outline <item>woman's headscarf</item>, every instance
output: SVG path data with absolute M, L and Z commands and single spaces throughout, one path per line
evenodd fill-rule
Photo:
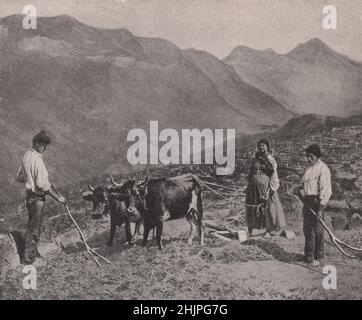
M 267 146 L 268 152 L 270 149 L 270 144 L 269 140 L 264 138 L 265 139 L 262 139 L 257 142 L 257 146 L 260 144 L 265 144 Z

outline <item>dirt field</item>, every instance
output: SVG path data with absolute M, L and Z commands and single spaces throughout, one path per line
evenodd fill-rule
M 81 246 L 65 251 L 51 251 L 53 243 L 42 243 L 41 248 L 47 259 L 36 262 L 37 268 L 37 290 L 25 290 L 22 286 L 24 275 L 21 266 L 8 272 L 5 281 L 0 288 L 0 299 L 358 299 L 362 299 L 361 282 L 362 261 L 361 254 L 357 260 L 343 257 L 330 242 L 326 240 L 326 264 L 335 266 L 337 270 L 337 289 L 325 290 L 322 285 L 323 277 L 323 265 L 317 268 L 310 268 L 302 262 L 304 239 L 302 233 L 301 217 L 288 216 L 288 229 L 295 232 L 296 238 L 290 240 L 278 236 L 264 240 L 262 232 L 242 244 L 236 239 L 228 242 L 215 238 L 209 234 L 210 229 L 206 228 L 206 243 L 203 247 L 198 244 L 198 237 L 194 238 L 194 243 L 190 247 L 185 241 L 189 226 L 185 219 L 165 223 L 164 238 L 165 249 L 161 253 L 157 248 L 155 241 L 150 241 L 147 247 L 141 247 L 141 237 L 133 247 L 126 244 L 123 230 L 117 230 L 114 246 L 110 248 L 105 246 L 108 235 L 108 221 L 88 221 L 88 228 L 96 230 L 89 240 L 89 244 L 113 263 L 99 268 Z M 206 197 L 206 217 L 209 222 L 235 229 L 242 228 L 242 207 L 234 204 L 217 201 Z M 337 232 L 338 237 L 356 246 L 361 246 L 361 231 L 354 230 Z

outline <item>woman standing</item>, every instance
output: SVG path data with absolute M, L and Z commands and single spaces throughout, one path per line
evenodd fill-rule
M 257 148 L 258 150 L 252 162 L 249 175 L 249 181 L 246 194 L 246 214 L 249 236 L 251 236 L 254 228 L 259 229 L 266 228 L 265 237 L 269 237 L 279 231 L 286 227 L 286 222 L 284 213 L 277 191 L 279 187 L 279 180 L 277 172 L 277 163 L 270 153 L 270 145 L 268 139 L 263 139 L 257 142 Z

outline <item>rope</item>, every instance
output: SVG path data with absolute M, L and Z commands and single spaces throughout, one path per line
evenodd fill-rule
M 235 201 L 226 197 L 222 194 L 216 191 L 207 185 L 210 183 L 203 182 L 200 178 L 195 175 L 191 173 L 191 175 L 199 184 L 207 189 L 213 193 L 224 199 L 228 201 L 236 204 L 240 204 L 240 202 Z
M 212 186 L 228 189 L 234 191 L 242 191 L 239 189 L 230 187 L 217 184 L 208 182 L 205 182 L 203 183 L 211 186 Z
M 256 207 L 257 209 L 263 205 L 263 203 L 261 203 L 257 205 L 248 204 L 244 204 L 245 206 L 252 207 Z
M 236 196 L 245 197 L 245 194 L 241 193 L 235 193 L 223 192 L 224 195 L 231 196 Z
M 205 183 L 197 176 L 191 173 L 190 175 L 198 182 L 201 188 L 202 190 L 205 185 Z

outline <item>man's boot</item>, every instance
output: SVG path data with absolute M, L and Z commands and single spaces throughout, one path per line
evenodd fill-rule
M 25 264 L 32 264 L 35 260 L 37 258 L 38 252 L 37 247 L 37 243 L 33 240 L 29 243 L 28 243 L 25 249 L 25 255 L 24 253 L 25 259 Z

